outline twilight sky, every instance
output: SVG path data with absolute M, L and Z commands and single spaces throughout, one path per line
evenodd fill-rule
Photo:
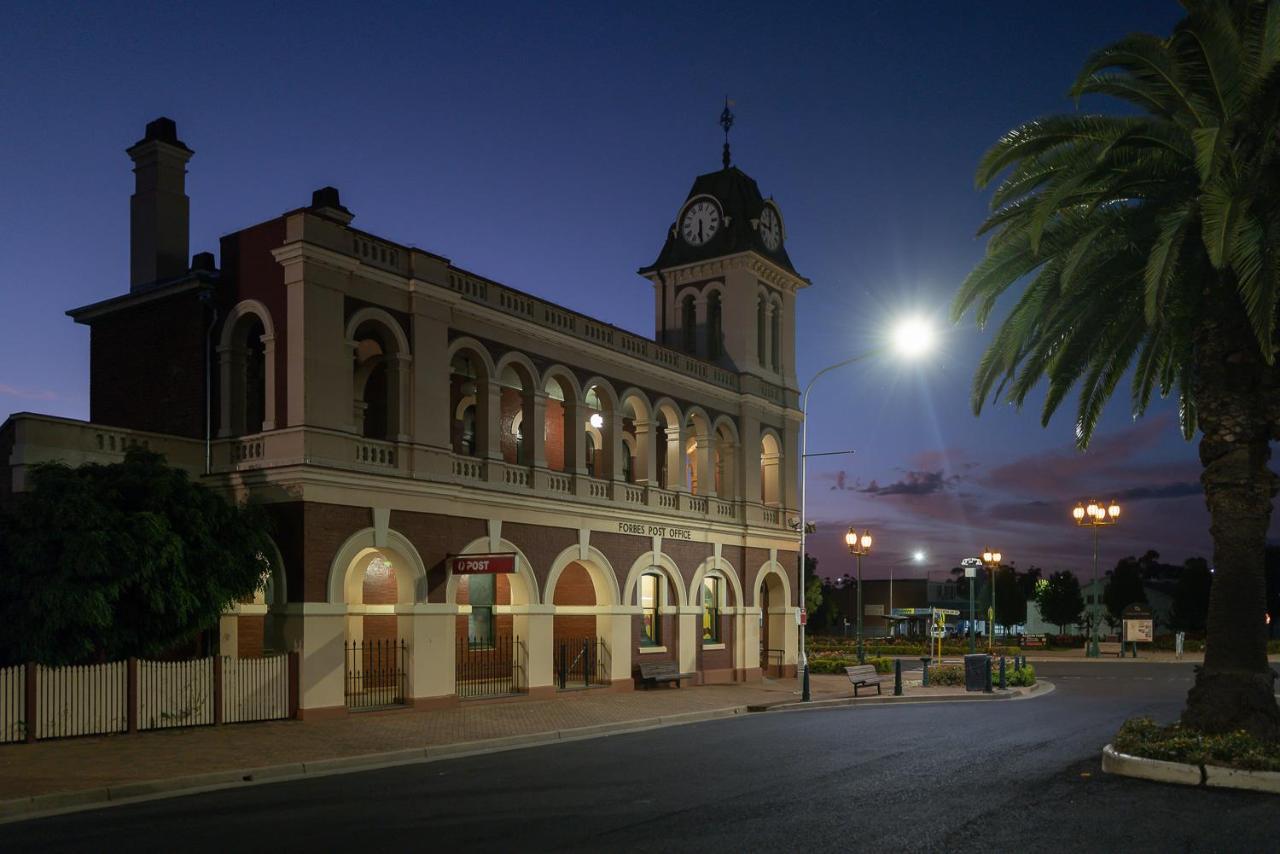
M 651 287 L 633 271 L 653 260 L 694 175 L 719 168 L 721 99 L 735 98 L 734 159 L 782 206 L 792 260 L 815 284 L 799 300 L 798 355 L 801 384 L 822 367 L 868 348 L 893 316 L 910 309 L 943 318 L 953 293 L 984 247 L 973 235 L 987 208 L 971 177 L 981 152 L 1009 127 L 1040 114 L 1075 109 L 1064 94 L 1088 52 L 1133 29 L 1167 32 L 1180 13 L 1174 0 L 992 0 L 976 4 L 860 0 L 850 3 L 323 4 L 25 3 L 9 10 L 0 33 L 0 189 L 0 414 L 24 410 L 87 418 L 88 333 L 64 316 L 65 309 L 127 292 L 130 164 L 124 153 L 150 119 L 167 114 L 196 153 L 189 167 L 193 251 L 216 250 L 218 236 L 308 203 L 310 190 L 333 183 L 363 229 L 439 253 L 480 273 L 645 335 L 653 335 Z M 945 568 L 989 543 L 1019 565 L 1084 569 L 1089 536 L 1070 525 L 1069 508 L 1090 495 L 1124 501 L 1123 524 L 1103 535 L 1103 565 L 1152 547 L 1171 563 L 1209 550 L 1195 447 L 1180 440 L 1169 401 L 1133 423 L 1126 395 L 1113 400 L 1088 454 L 1072 450 L 1073 401 L 1043 430 L 1036 402 L 1021 413 L 999 404 L 976 419 L 967 405 L 971 372 L 987 336 L 967 324 L 949 330 L 940 355 L 920 367 L 865 363 L 822 378 L 810 407 L 810 451 L 857 450 L 855 456 L 819 458 L 810 467 L 810 512 L 821 532 L 809 541 L 825 575 L 850 569 L 840 538 L 850 523 L 872 528 L 878 543 L 867 576 Z M 904 557 L 918 547 L 929 554 L 928 566 L 908 568 Z

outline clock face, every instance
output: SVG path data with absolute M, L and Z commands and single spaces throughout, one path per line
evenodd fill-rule
M 782 233 L 780 216 L 774 207 L 766 204 L 761 213 L 759 219 L 759 231 L 762 242 L 769 251 L 776 251 L 782 243 Z
M 685 241 L 694 246 L 704 245 L 718 232 L 722 217 L 718 206 L 710 199 L 704 198 L 695 201 L 687 207 L 680 221 L 680 231 Z

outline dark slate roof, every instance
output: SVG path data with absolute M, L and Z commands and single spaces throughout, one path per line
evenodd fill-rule
M 724 169 L 698 176 L 688 194 L 685 201 L 699 195 L 711 195 L 720 202 L 729 220 L 712 239 L 702 246 L 694 247 L 685 242 L 676 231 L 674 222 L 668 232 L 667 239 L 657 259 L 650 266 L 640 269 L 642 273 L 753 250 L 789 272 L 799 276 L 787 255 L 785 241 L 777 250 L 771 252 L 765 247 L 752 223 L 758 218 L 765 202 L 755 180 L 734 165 Z

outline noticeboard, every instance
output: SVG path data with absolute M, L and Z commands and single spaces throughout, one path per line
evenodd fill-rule
M 1148 643 L 1153 640 L 1153 619 L 1123 619 L 1123 637 L 1125 642 L 1135 642 Z
M 864 616 L 884 616 L 884 604 L 864 604 Z

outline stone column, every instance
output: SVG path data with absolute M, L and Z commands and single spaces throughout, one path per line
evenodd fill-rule
M 613 690 L 631 690 L 635 687 L 632 674 L 633 648 L 633 622 L 640 613 L 638 606 L 618 606 L 605 606 L 609 609 L 597 619 L 597 630 L 605 640 L 610 654 L 609 676 Z
M 588 413 L 587 407 L 578 401 L 564 403 L 565 411 L 563 431 L 565 470 L 567 474 L 580 475 L 586 473 L 585 438 L 584 434 Z
M 760 664 L 760 616 L 761 612 L 759 607 L 744 607 L 739 609 L 735 637 L 739 641 L 735 655 L 735 671 L 742 674 L 739 678 L 747 680 L 759 679 L 761 675 Z
M 711 437 L 707 435 L 701 435 L 695 437 L 695 449 L 694 453 L 697 477 L 696 494 L 702 496 L 715 496 L 714 469 L 712 463 L 713 458 Z
M 533 697 L 554 695 L 555 689 L 553 667 L 553 624 L 555 607 L 551 605 L 513 605 L 495 607 L 495 614 L 506 612 L 513 616 L 513 631 L 522 643 L 527 656 L 526 665 L 528 696 Z
M 395 608 L 398 631 L 409 647 L 406 678 L 406 701 L 418 708 L 446 705 L 456 700 L 456 622 L 459 606 L 439 603 L 398 604 Z
M 388 397 L 387 427 L 396 442 L 409 442 L 412 438 L 412 358 L 406 354 L 395 353 L 388 356 L 386 361 Z
M 702 610 L 700 606 L 679 606 L 677 614 L 678 626 L 678 661 L 681 674 L 694 673 L 697 669 L 697 648 L 701 641 L 700 621 Z
M 284 606 L 284 636 L 288 648 L 298 651 L 301 663 L 299 709 L 299 718 L 316 718 L 345 714 L 345 629 L 346 605 L 325 603 L 292 603 Z
M 524 404 L 522 410 L 527 417 L 523 417 L 523 444 L 526 450 L 526 460 L 521 460 L 522 464 L 538 468 L 546 468 L 545 440 L 547 397 L 544 391 L 535 391 L 528 395 L 530 399 Z
M 216 348 L 219 365 L 220 386 L 219 395 L 219 427 L 216 435 L 219 439 L 232 436 L 236 429 L 237 422 L 243 424 L 243 394 L 237 394 L 236 372 L 238 368 L 243 379 L 243 360 L 238 350 L 232 345 L 220 346 Z
M 501 386 L 494 378 L 477 382 L 476 407 L 477 454 L 480 458 L 501 461 L 502 457 L 500 437 L 501 421 Z
M 622 437 L 623 430 L 621 413 L 616 409 L 603 412 L 604 425 L 602 429 L 602 440 L 604 456 L 604 479 L 616 481 L 623 480 L 623 455 L 627 453 Z
M 655 447 L 656 431 L 656 426 L 653 421 L 637 418 L 635 422 L 636 456 L 634 468 L 635 483 L 652 486 L 657 485 L 657 454 L 659 450 Z

